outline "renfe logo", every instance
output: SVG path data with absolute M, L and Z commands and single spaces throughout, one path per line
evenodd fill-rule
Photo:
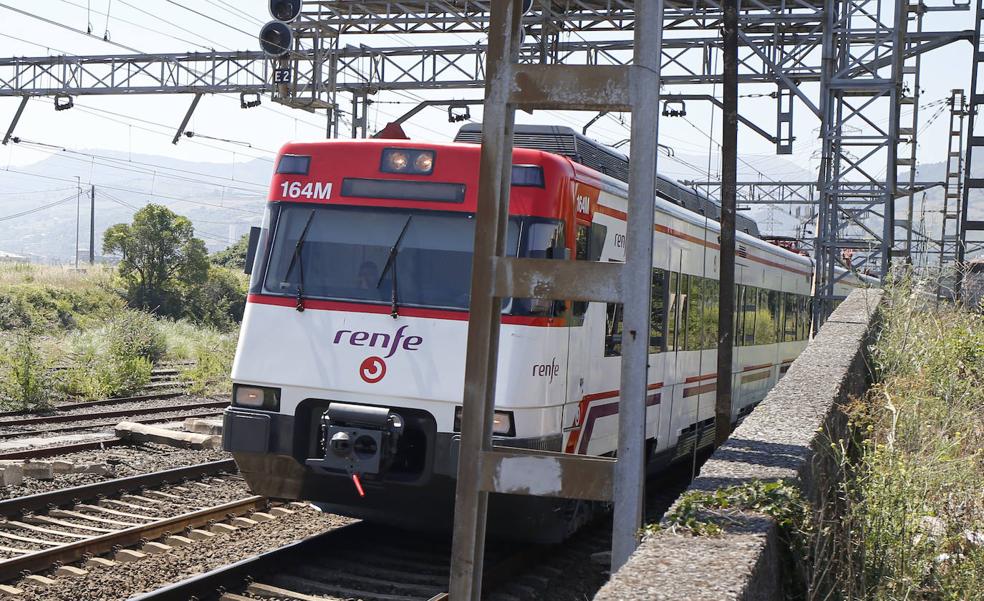
M 375 356 L 370 356 L 363 361 L 360 366 L 359 373 L 360 377 L 366 382 L 372 384 L 379 382 L 386 375 L 386 365 L 382 358 Z
M 380 348 L 389 352 L 383 358 L 391 358 L 401 346 L 406 351 L 417 351 L 424 340 L 419 336 L 404 336 L 404 332 L 409 327 L 405 325 L 398 329 L 396 333 L 392 335 L 386 333 L 345 330 L 339 330 L 334 337 L 334 344 L 340 344 L 345 340 L 350 346 Z

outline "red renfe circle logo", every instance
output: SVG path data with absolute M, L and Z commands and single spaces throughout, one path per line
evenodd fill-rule
M 386 373 L 386 365 L 383 359 L 377 356 L 369 356 L 360 364 L 359 375 L 366 382 L 372 384 L 376 383 L 383 379 Z

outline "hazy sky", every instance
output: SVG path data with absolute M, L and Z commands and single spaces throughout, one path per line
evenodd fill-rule
M 204 162 L 236 163 L 254 157 L 269 159 L 284 141 L 321 139 L 324 134 L 325 116 L 285 108 L 266 99 L 261 108 L 241 110 L 237 96 L 204 96 L 188 130 L 223 140 L 184 139 L 175 147 L 169 142 L 192 97 L 187 95 L 76 98 L 76 108 L 55 113 L 50 99 L 32 99 L 15 133 L 26 140 L 74 149 L 105 149 L 145 154 L 156 154 Z M 106 29 L 111 41 L 144 52 L 180 52 L 207 48 L 256 50 L 255 34 L 269 17 L 265 0 L 6 0 L 0 4 L 0 56 L 33 56 L 51 54 L 119 54 L 129 52 L 101 40 Z M 920 161 L 929 163 L 945 160 L 947 114 L 945 110 L 927 125 L 952 88 L 968 87 L 971 44 L 963 42 L 924 56 L 921 105 L 931 105 L 921 111 Z M 743 128 L 740 132 L 741 158 L 771 179 L 802 178 L 802 169 L 815 169 L 819 143 L 816 137 L 819 123 L 802 103 L 796 105 L 796 153 L 789 158 L 797 167 L 786 172 L 775 169 L 774 146 Z M 709 107 L 689 102 L 687 120 L 662 118 L 660 140 L 681 155 L 706 157 L 720 135 L 720 113 L 712 117 Z M 479 89 L 453 92 L 380 93 L 370 112 L 371 130 L 379 129 L 393 116 L 409 110 L 420 98 L 479 98 Z M 413 137 L 435 140 L 448 140 L 459 126 L 448 124 L 443 109 L 426 109 L 406 128 Z M 433 36 L 405 35 L 342 38 L 342 42 L 383 47 L 436 43 L 461 44 L 479 41 L 475 36 L 455 35 L 439 40 Z M 739 110 L 770 132 L 774 129 L 774 103 L 768 98 L 745 97 Z M 591 128 L 591 135 L 611 144 L 628 137 L 628 116 L 609 115 Z M 930 13 L 925 20 L 926 31 L 972 29 L 972 13 Z M 0 169 L 36 162 L 48 153 L 12 144 L 0 149 Z M 520 121 L 579 126 L 593 114 L 540 112 L 534 115 L 519 114 Z M 9 8 L 25 10 L 77 30 L 93 29 L 93 36 L 77 33 L 17 13 Z M 0 127 L 5 129 L 19 101 L 0 98 Z M 661 170 L 673 174 L 692 170 L 673 160 L 661 156 Z M 720 87 L 703 86 L 668 90 L 687 93 L 720 93 Z M 769 93 L 775 86 L 746 86 L 740 94 Z M 20 177 L 0 170 L 0 182 Z M 53 183 L 38 179 L 37 189 L 50 188 Z M 815 97 L 815 85 L 802 88 Z M 480 110 L 473 110 L 473 119 L 480 120 Z M 180 5 L 196 10 L 208 16 L 197 15 Z M 717 166 L 711 166 L 711 178 L 716 177 Z

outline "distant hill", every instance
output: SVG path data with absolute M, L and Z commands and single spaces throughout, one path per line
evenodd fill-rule
M 74 259 L 77 203 L 75 184 L 59 180 L 79 178 L 83 181 L 80 205 L 80 245 L 84 257 L 88 254 L 89 210 L 89 187 L 84 183 L 91 180 L 96 186 L 96 253 L 100 252 L 102 233 L 112 224 L 130 221 L 135 210 L 150 202 L 162 204 L 193 220 L 197 234 L 205 240 L 210 250 L 222 249 L 260 221 L 273 162 L 259 159 L 235 164 L 189 162 L 160 156 L 136 155 L 103 150 L 86 151 L 101 158 L 96 159 L 80 154 L 59 154 L 25 167 L 10 167 L 15 170 L 59 179 L 46 179 L 0 169 L 0 250 L 47 262 L 64 262 Z M 34 210 L 16 218 L 3 218 Z M 55 206 L 43 207 L 64 200 Z

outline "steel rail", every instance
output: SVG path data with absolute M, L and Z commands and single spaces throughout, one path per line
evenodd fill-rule
M 231 589 L 241 585 L 248 577 L 256 577 L 260 572 L 267 571 L 298 556 L 304 556 L 307 552 L 319 548 L 329 537 L 342 535 L 348 529 L 359 524 L 351 524 L 330 531 L 315 535 L 287 545 L 189 578 L 137 596 L 131 597 L 129 601 L 186 601 L 192 597 L 207 598 L 222 589 Z
M 59 562 L 63 563 L 79 560 L 85 555 L 106 553 L 117 546 L 127 546 L 139 543 L 145 539 L 155 539 L 170 533 L 203 526 L 214 520 L 222 520 L 231 515 L 238 516 L 264 507 L 267 501 L 265 497 L 254 495 L 243 499 L 191 512 L 114 532 L 101 535 L 7 560 L 0 561 L 0 581 L 5 581 L 15 578 L 23 572 L 36 572 L 46 569 Z
M 0 433 L 0 440 L 22 437 L 93 429 L 103 427 L 110 424 L 97 423 L 95 424 L 84 424 L 44 430 L 35 430 L 8 432 Z M 182 418 L 201 417 L 209 417 L 223 414 L 222 411 L 211 410 L 202 412 L 184 414 L 180 416 L 139 418 L 128 421 L 135 423 L 147 424 L 172 422 Z M 172 411 L 172 409 L 159 409 L 157 413 L 163 413 Z
M 73 403 L 69 403 L 58 405 L 53 408 L 53 412 L 61 412 L 103 405 L 116 404 L 122 404 L 128 402 L 137 402 L 151 400 L 164 400 L 187 394 L 181 391 L 169 392 L 155 393 L 125 397 L 118 397 Z M 24 415 L 36 415 L 40 412 L 29 410 L 17 410 L 15 411 L 0 412 L 0 418 L 12 417 Z
M 226 407 L 230 401 L 211 401 L 205 402 L 190 403 L 168 407 L 153 407 L 68 415 L 57 415 L 27 418 L 4 421 L 0 421 L 0 426 L 15 426 L 54 423 L 61 423 L 80 420 L 94 420 L 106 418 L 125 417 L 139 415 L 144 415 L 166 411 L 177 411 L 204 408 Z
M 143 488 L 160 486 L 167 483 L 173 483 L 188 479 L 192 479 L 224 473 L 234 473 L 238 471 L 234 460 L 228 459 L 116 479 L 9 499 L 0 500 L 0 516 L 6 518 L 15 517 L 28 512 L 77 503 L 77 501 L 124 493 Z
M 128 443 L 124 439 L 118 438 L 103 439 L 55 446 L 23 449 L 0 453 L 0 461 L 5 460 L 31 459 L 58 456 L 71 453 L 95 450 L 99 450 L 110 447 L 118 446 Z

